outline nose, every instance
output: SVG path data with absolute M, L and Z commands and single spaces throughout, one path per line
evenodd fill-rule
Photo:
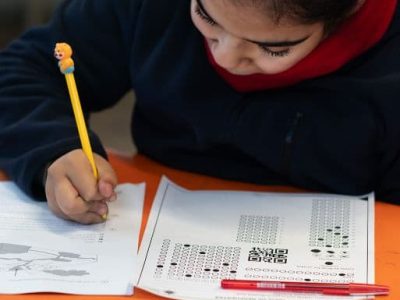
M 240 39 L 239 39 L 233 37 L 228 36 L 215 40 L 214 39 L 211 49 L 214 59 L 218 65 L 228 70 L 233 70 L 243 66 L 243 65 L 248 64 L 251 60 L 247 52 Z

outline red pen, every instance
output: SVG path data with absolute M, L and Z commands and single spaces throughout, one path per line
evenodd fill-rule
M 221 281 L 221 287 L 225 289 L 255 290 L 278 291 L 313 293 L 318 293 L 328 295 L 358 296 L 368 296 L 389 295 L 389 286 L 371 284 L 353 283 L 342 284 L 330 283 L 297 282 L 273 281 L 242 280 L 231 280 L 225 279 Z

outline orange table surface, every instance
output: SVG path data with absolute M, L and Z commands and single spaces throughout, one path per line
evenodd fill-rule
M 143 233 L 159 181 L 162 175 L 165 175 L 178 184 L 189 189 L 210 189 L 243 190 L 283 192 L 297 192 L 301 190 L 295 188 L 279 186 L 263 186 L 231 181 L 228 181 L 172 169 L 159 164 L 139 154 L 133 158 L 115 154 L 109 153 L 111 163 L 117 172 L 120 184 L 126 182 L 135 183 L 146 182 L 145 202 L 144 206 L 142 226 L 140 234 L 141 240 Z M 390 296 L 376 297 L 387 300 L 396 300 L 400 299 L 400 239 L 399 235 L 400 225 L 400 206 L 393 205 L 377 201 L 375 207 L 375 280 L 377 284 L 384 284 L 390 286 Z M 162 299 L 161 297 L 155 296 L 139 289 L 135 287 L 135 294 L 131 296 L 86 296 L 45 293 L 16 295 L 0 295 L 0 300 L 36 300 L 40 299 L 53 300 L 61 300 L 65 299 L 78 300 L 90 300 L 101 299 L 105 300 L 130 299 Z M 4 174 L 0 172 L 0 180 L 6 180 L 7 178 Z

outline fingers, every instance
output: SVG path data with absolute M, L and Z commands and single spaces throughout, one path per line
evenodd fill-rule
M 68 220 L 72 220 L 84 224 L 91 224 L 103 222 L 104 220 L 101 216 L 108 212 L 107 206 L 103 203 L 103 207 L 99 207 L 96 202 L 86 202 L 78 195 L 76 190 L 67 179 L 61 180 L 55 185 L 53 181 L 53 177 L 50 176 L 47 181 L 46 186 L 46 193 L 48 200 L 47 202 L 50 209 L 56 216 Z
M 105 198 L 109 201 L 116 201 L 117 195 L 115 192 L 115 188 L 117 184 L 117 177 L 114 170 L 109 163 L 105 159 L 100 156 L 96 156 L 95 160 L 96 160 L 97 167 L 99 172 L 99 178 L 97 188 L 98 186 L 98 191 L 101 196 Z
M 101 201 L 87 201 L 82 198 L 78 193 L 75 187 L 71 183 L 70 181 L 65 178 L 64 180 L 59 182 L 54 190 L 55 194 L 55 198 L 61 200 L 56 202 L 60 210 L 63 215 L 68 216 L 68 219 L 84 224 L 88 224 L 99 223 L 104 221 L 103 216 L 108 214 L 108 209 L 107 204 Z
M 64 174 L 59 174 L 68 178 L 76 189 L 80 197 L 87 201 L 101 201 L 105 198 L 99 193 L 97 185 L 97 180 L 94 176 L 89 162 L 88 160 L 82 151 L 78 150 L 79 152 L 72 151 L 70 155 L 65 156 L 65 163 L 63 164 L 64 170 L 62 170 Z
M 111 202 L 116 200 L 117 196 L 117 195 L 114 190 L 114 186 L 107 181 L 100 179 L 98 183 L 98 187 L 99 193 L 109 201 Z
M 46 182 L 46 194 L 49 208 L 59 217 L 85 224 L 98 223 L 104 221 L 105 217 L 108 213 L 107 201 L 112 201 L 116 199 L 116 194 L 114 190 L 117 183 L 117 178 L 114 171 L 108 162 L 100 156 L 95 155 L 96 164 L 99 172 L 99 181 L 94 178 L 89 162 L 84 154 L 81 150 L 74 150 L 61 157 L 48 167 Z

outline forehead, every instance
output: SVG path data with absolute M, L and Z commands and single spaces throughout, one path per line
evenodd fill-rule
M 254 14 L 258 14 L 262 18 L 266 18 L 269 20 L 273 20 L 274 15 L 276 15 L 274 12 L 274 7 L 269 0 L 220 0 L 219 3 L 214 3 L 232 10 L 230 12 L 249 12 Z M 212 2 L 210 0 L 203 0 L 201 1 Z M 213 1 L 214 2 L 218 1 Z
M 200 2 L 206 8 L 208 12 L 213 13 L 224 16 L 231 17 L 237 20 L 235 21 L 246 23 L 248 20 L 248 16 L 252 16 L 255 22 L 260 23 L 274 23 L 272 16 L 272 11 L 269 13 L 265 5 L 256 4 L 258 3 L 258 1 L 246 0 L 196 0 L 196 2 Z
M 287 38 L 302 37 L 306 34 L 312 33 L 312 26 L 303 24 L 284 18 L 277 20 L 273 13 L 271 7 L 271 13 L 268 12 L 268 5 L 257 4 L 259 1 L 249 0 L 192 0 L 201 4 L 209 15 L 225 30 L 237 36 L 255 40 L 262 40 L 266 38 L 270 39 L 281 40 Z

